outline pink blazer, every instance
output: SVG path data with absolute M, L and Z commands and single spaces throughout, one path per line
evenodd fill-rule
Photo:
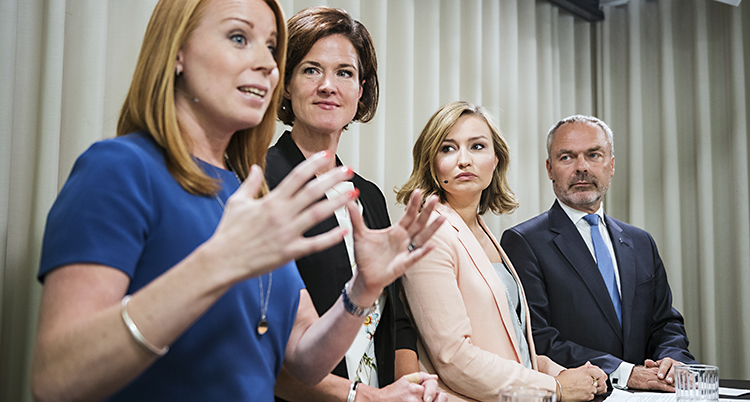
M 440 386 L 449 396 L 449 400 L 456 401 L 463 400 L 498 401 L 500 390 L 509 385 L 538 387 L 554 391 L 556 384 L 552 375 L 557 375 L 563 368 L 546 357 L 536 355 L 531 330 L 531 320 L 522 287 L 521 291 L 526 313 L 526 332 L 533 370 L 523 367 L 504 287 L 480 244 L 460 216 L 448 205 L 441 203 L 433 214 L 432 220 L 439 214 L 445 216 L 446 221 L 431 239 L 437 247 L 402 277 L 405 295 L 405 304 L 419 335 L 418 348 L 420 368 L 429 373 L 438 374 Z M 480 218 L 479 222 L 487 233 L 515 278 L 521 284 L 515 270 L 502 249 Z

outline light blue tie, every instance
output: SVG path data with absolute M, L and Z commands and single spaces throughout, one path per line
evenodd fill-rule
M 621 303 L 619 292 L 617 286 L 613 263 L 612 262 L 610 253 L 602 237 L 598 226 L 599 220 L 599 215 L 595 214 L 589 214 L 583 217 L 590 226 L 592 239 L 597 263 L 598 267 L 606 285 L 620 324 L 622 324 Z

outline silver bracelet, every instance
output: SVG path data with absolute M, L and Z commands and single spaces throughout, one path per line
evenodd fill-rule
M 353 381 L 347 398 L 347 402 L 354 402 L 356 395 L 357 387 L 360 382 L 358 379 L 357 381 Z
M 147 341 L 128 314 L 127 309 L 127 305 L 131 299 L 131 295 L 127 295 L 122 299 L 121 306 L 121 315 L 124 322 L 130 333 L 140 346 L 159 357 L 164 356 L 169 350 L 169 346 L 159 348 Z
M 342 291 L 342 296 L 345 309 L 349 313 L 355 316 L 360 317 L 366 317 L 372 313 L 375 310 L 376 306 L 374 305 L 370 307 L 364 308 L 358 305 L 351 301 L 348 294 L 348 290 L 349 282 L 347 282 L 344 287 Z

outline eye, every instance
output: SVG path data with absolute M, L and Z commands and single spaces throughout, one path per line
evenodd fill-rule
M 274 54 L 275 56 L 277 49 L 275 45 L 271 44 L 270 43 L 267 47 L 273 56 Z
M 454 147 L 451 145 L 443 145 L 440 150 L 442 153 L 446 153 L 450 152 L 454 150 Z
M 243 46 L 247 44 L 247 40 L 245 36 L 245 35 L 237 33 L 235 34 L 230 35 L 229 39 L 235 43 L 235 44 Z
M 560 157 L 561 162 L 562 161 L 566 161 L 570 159 L 571 158 L 567 155 L 564 155 Z
M 485 148 L 485 145 L 480 143 L 477 143 L 472 145 L 472 149 L 477 150 L 481 150 Z
M 346 78 L 350 78 L 354 76 L 353 72 L 349 70 L 339 70 L 337 73 L 338 76 Z
M 317 69 L 313 67 L 307 67 L 302 70 L 302 72 L 303 74 L 308 75 L 312 75 L 317 73 Z

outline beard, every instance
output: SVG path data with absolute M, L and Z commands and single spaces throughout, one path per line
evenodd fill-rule
M 591 209 L 595 205 L 599 203 L 608 190 L 609 182 L 601 182 L 597 177 L 586 172 L 577 174 L 569 179 L 567 183 L 553 183 L 553 189 L 558 199 L 567 205 L 576 209 L 583 210 Z M 589 187 L 582 189 L 577 189 L 573 186 L 580 182 L 585 182 L 589 183 Z

